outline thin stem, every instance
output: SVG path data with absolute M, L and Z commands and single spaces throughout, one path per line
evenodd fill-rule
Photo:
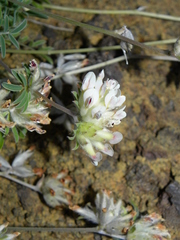
M 43 5 L 45 8 L 57 10 L 64 11 L 72 12 L 77 13 L 95 14 L 103 14 L 126 15 L 138 15 L 142 16 L 155 18 L 167 20 L 176 21 L 180 21 L 180 17 L 173 16 L 162 14 L 147 12 L 142 11 L 138 10 L 104 10 L 90 9 L 86 9 L 70 7 L 66 7 L 53 5 L 47 4 L 44 3 Z
M 54 76 L 52 80 L 54 80 L 66 75 L 72 75 L 81 73 L 89 71 L 96 69 L 105 67 L 112 64 L 126 60 L 124 56 L 121 56 L 101 63 L 96 64 L 86 67 L 85 67 L 71 71 L 62 74 L 56 75 Z M 179 62 L 179 60 L 177 58 L 169 56 L 157 56 L 139 55 L 132 55 L 127 57 L 129 58 L 127 59 L 137 59 L 144 58 L 149 59 L 171 61 L 175 61 Z
M 0 176 L 15 182 L 28 188 L 29 188 L 34 191 L 41 193 L 41 192 L 39 188 L 39 187 L 32 185 L 20 180 L 13 177 L 9 175 L 5 172 L 0 172 Z
M 45 14 L 45 15 L 55 19 L 61 21 L 77 26 L 87 29 L 102 33 L 119 39 L 125 42 L 127 42 L 133 45 L 135 45 L 141 48 L 156 52 L 160 54 L 169 55 L 170 55 L 169 51 L 163 50 L 145 45 L 146 44 L 141 43 L 125 37 L 114 32 L 115 31 L 106 30 L 102 28 L 93 26 L 88 24 L 83 23 L 69 18 L 66 18 L 50 12 L 48 11 L 38 9 L 27 4 L 25 4 L 16 0 L 8 0 L 8 1 L 13 3 L 31 10 L 37 13 Z
M 28 21 L 36 24 L 45 26 L 52 29 L 56 30 L 69 32 L 73 32 L 73 29 L 68 28 L 58 27 L 48 24 L 42 22 L 32 19 L 28 19 Z
M 20 231 L 20 232 L 24 231 L 28 232 L 26 231 L 38 232 L 36 231 L 41 232 L 67 232 L 67 233 L 71 232 L 75 232 L 90 233 L 90 232 L 93 233 L 98 231 L 98 228 L 96 227 L 86 228 L 85 226 L 84 228 L 70 227 L 66 228 L 62 227 L 57 228 L 51 227 L 9 227 L 8 225 L 8 230 L 13 231 Z
M 76 118 L 78 118 L 74 115 L 73 114 L 71 111 L 63 106 L 60 105 L 52 101 L 37 91 L 36 90 L 36 94 L 41 98 L 43 98 L 44 102 L 45 101 L 57 109 L 58 109 L 63 112 L 71 116 L 72 118 L 73 116 L 73 118 L 76 123 Z
M 58 54 L 83 53 L 91 52 L 102 51 L 119 50 L 121 49 L 120 45 L 116 45 L 114 46 L 96 47 L 87 48 L 75 49 L 51 50 L 22 50 L 10 49 L 6 49 L 6 52 L 9 53 L 29 54 L 37 54 L 37 55 L 41 54 L 45 54 L 49 55 Z M 175 43 L 177 39 L 173 38 L 174 39 L 170 39 L 155 41 L 145 42 L 144 44 L 149 46 L 158 45 L 170 44 Z

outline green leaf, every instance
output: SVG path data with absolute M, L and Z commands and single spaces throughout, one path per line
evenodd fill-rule
M 26 72 L 27 77 L 29 78 L 31 76 L 31 72 L 28 66 L 26 64 L 23 66 Z
M 3 82 L 2 85 L 5 89 L 9 91 L 18 92 L 22 90 L 23 88 L 21 85 L 9 84 L 5 82 Z
M 21 82 L 19 78 L 18 74 L 15 70 L 11 70 L 12 75 L 17 79 L 15 80 L 19 80 L 17 81 Z
M 13 17 L 13 26 L 17 25 L 16 24 L 17 16 L 17 10 L 18 12 L 17 8 L 14 12 Z
M 17 104 L 21 102 L 24 97 L 26 93 L 26 90 L 23 90 L 21 94 L 19 96 L 13 103 L 13 104 Z
M 38 40 L 36 41 L 31 43 L 30 46 L 34 48 L 44 44 L 47 42 L 44 40 Z
M 17 40 L 16 40 L 12 34 L 9 34 L 8 36 L 12 44 L 18 49 L 19 49 L 19 44 Z
M 5 127 L 5 134 L 6 136 L 9 132 L 9 128 L 7 127 Z
M 20 78 L 25 88 L 27 86 L 27 82 L 26 77 L 22 74 L 19 73 L 18 75 Z
M 71 150 L 77 150 L 79 147 L 79 143 L 77 141 L 76 144 L 74 148 Z
M 5 40 L 3 36 L 1 35 L 0 34 L 0 38 L 1 52 L 2 58 L 5 58 L 6 54 L 6 49 Z
M 4 140 L 3 135 L 0 131 L 0 148 L 1 150 L 4 144 Z
M 28 99 L 29 101 L 28 97 L 24 105 L 24 107 L 22 111 L 23 112 L 25 112 L 27 109 L 29 103 Z
M 23 139 L 25 138 L 27 131 L 27 129 L 23 128 L 19 131 L 19 137 Z
M 9 28 L 9 19 L 7 15 L 6 15 L 4 19 L 4 31 L 7 32 Z
M 70 140 L 74 140 L 76 136 L 75 134 L 74 136 L 71 137 L 69 136 L 66 137 Z
M 54 64 L 52 58 L 50 56 L 46 55 L 40 55 L 40 57 L 44 60 L 48 62 L 52 65 Z
M 79 105 L 78 101 L 74 100 L 73 102 L 79 109 Z
M 72 91 L 72 93 L 76 100 L 78 99 L 78 93 L 76 91 Z
M 19 40 L 20 43 L 24 43 L 28 41 L 29 39 L 30 38 L 26 35 L 27 36 L 20 37 Z
M 27 25 L 27 21 L 25 18 L 16 28 L 9 32 L 13 33 L 11 34 L 20 33 Z
M 29 15 L 40 18 L 47 19 L 48 19 L 48 16 L 42 13 L 36 12 L 29 10 L 28 13 Z
M 16 144 L 19 140 L 19 135 L 16 127 L 13 127 L 12 130 Z
M 28 93 L 25 91 L 24 97 L 22 99 L 16 107 L 16 109 L 20 109 L 25 105 L 28 100 Z

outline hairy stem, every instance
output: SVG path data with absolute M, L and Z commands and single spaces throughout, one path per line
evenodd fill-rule
M 22 50 L 10 49 L 6 49 L 6 52 L 9 53 L 29 54 L 38 54 L 36 55 L 43 54 L 51 55 L 56 54 L 66 54 L 79 53 L 83 53 L 99 51 L 104 51 L 117 50 L 121 49 L 121 46 L 119 45 L 115 45 L 117 46 L 112 46 L 98 47 L 84 48 L 76 49 L 72 49 L 54 50 Z M 144 44 L 148 46 L 157 45 L 171 44 L 176 42 L 177 39 L 167 39 L 165 40 L 155 41 L 145 42 Z
M 102 68 L 115 63 L 124 61 L 125 59 L 125 57 L 123 56 L 121 56 L 116 58 L 100 63 L 89 66 L 74 70 L 61 74 L 57 75 L 54 76 L 52 80 L 54 80 L 66 75 L 72 75 L 81 73 L 89 71 L 100 68 Z M 175 61 L 179 62 L 179 61 L 176 57 L 166 56 L 157 56 L 139 55 L 132 55 L 127 57 L 129 58 L 127 59 L 139 59 L 143 58 L 156 60 L 171 61 Z
M 35 231 L 44 232 L 68 232 L 66 233 L 75 232 L 81 232 L 88 233 L 93 232 L 93 233 L 98 231 L 98 228 L 97 227 L 85 228 L 86 227 L 82 228 L 69 227 L 67 228 L 61 227 L 57 228 L 51 227 L 8 227 L 8 230 L 15 231 L 20 231 L 20 232 L 24 231 L 28 231 L 37 232 Z
M 106 14 L 123 15 L 138 15 L 142 16 L 155 18 L 167 20 L 176 21 L 180 21 L 180 17 L 173 16 L 162 14 L 155 13 L 149 12 L 141 11 L 137 9 L 138 10 L 106 10 L 88 9 L 76 8 L 72 7 L 68 7 L 52 5 L 44 3 L 43 5 L 45 8 L 57 10 L 64 11 L 72 12 L 77 13 L 95 14 Z
M 34 191 L 41 193 L 41 192 L 38 186 L 36 186 L 32 185 L 20 180 L 15 178 L 11 176 L 5 172 L 0 172 L 0 176 L 15 182 L 28 188 L 29 188 Z
M 41 98 L 43 98 L 44 102 L 45 101 L 57 109 L 58 109 L 63 112 L 67 114 L 72 117 L 73 117 L 73 118 L 76 123 L 77 118 L 71 111 L 63 106 L 60 105 L 52 101 L 37 91 L 36 90 L 36 94 Z

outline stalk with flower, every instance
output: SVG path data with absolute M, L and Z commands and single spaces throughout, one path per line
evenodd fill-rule
M 75 149 L 80 145 L 92 159 L 92 163 L 97 166 L 99 161 L 103 158 L 101 153 L 104 153 L 110 156 L 113 156 L 114 152 L 110 144 L 116 144 L 121 141 L 123 137 L 120 132 L 114 132 L 109 129 L 115 125 L 119 125 L 124 117 L 126 117 L 125 108 L 121 106 L 125 101 L 125 96 L 121 95 L 120 86 L 117 80 L 112 79 L 108 79 L 103 82 L 104 74 L 104 70 L 102 70 L 97 78 L 93 72 L 87 73 L 84 79 L 79 93 L 73 92 L 76 99 L 74 102 L 79 109 L 79 121 L 76 125 L 77 127 L 74 131 L 74 137 L 70 138 L 71 139 L 76 138 L 77 143 Z

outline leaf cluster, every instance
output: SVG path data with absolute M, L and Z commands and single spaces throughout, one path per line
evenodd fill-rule
M 47 16 L 43 14 L 35 13 L 35 12 L 10 2 L 7 0 L 1 0 L 0 5 L 0 46 L 1 54 L 2 58 L 5 58 L 6 54 L 6 41 L 8 41 L 14 45 L 18 50 L 19 48 L 19 44 L 17 38 L 22 30 L 26 28 L 27 24 L 27 20 L 25 19 L 29 16 L 32 16 L 44 18 L 47 18 Z M 37 1 L 31 0 L 20 0 L 20 2 L 31 5 L 35 6 L 37 8 L 42 9 L 42 3 L 48 1 L 42 0 Z

